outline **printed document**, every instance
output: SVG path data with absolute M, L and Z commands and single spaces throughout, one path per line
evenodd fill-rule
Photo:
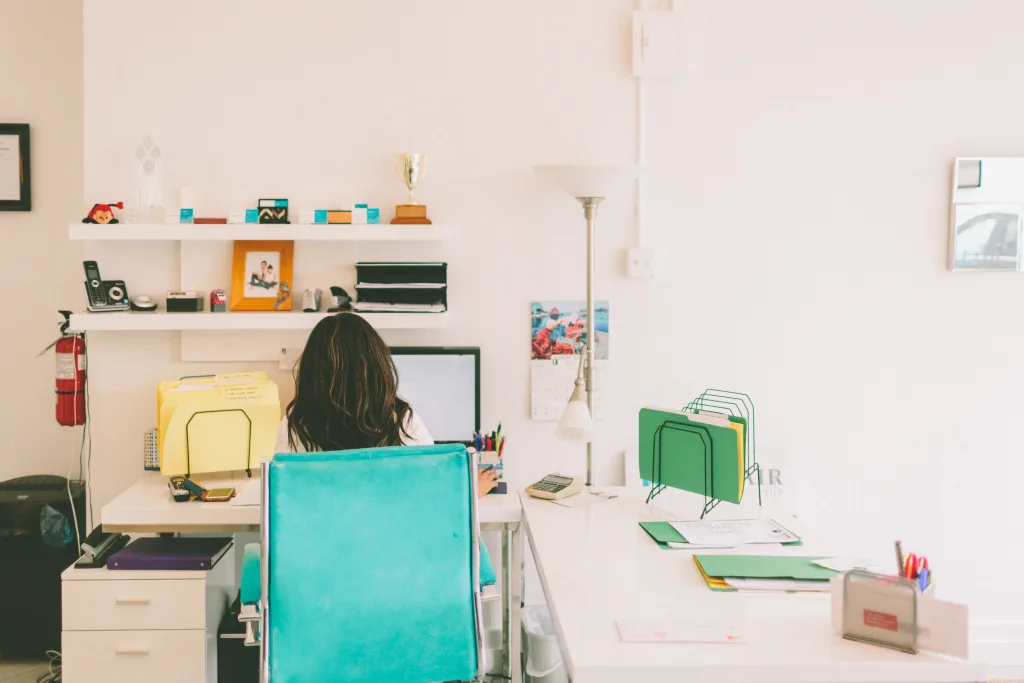
M 688 543 L 708 547 L 733 547 L 750 544 L 786 543 L 801 540 L 797 536 L 773 520 L 764 519 L 754 520 L 674 522 L 670 523 Z

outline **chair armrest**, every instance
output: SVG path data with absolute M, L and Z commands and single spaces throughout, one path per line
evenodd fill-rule
M 496 583 L 496 576 L 492 561 L 488 549 L 481 539 L 479 543 L 480 567 L 480 586 L 492 585 Z
M 255 607 L 261 598 L 261 549 L 259 543 L 252 543 L 245 546 L 243 552 L 240 593 L 243 615 L 249 611 L 244 608 L 249 605 Z

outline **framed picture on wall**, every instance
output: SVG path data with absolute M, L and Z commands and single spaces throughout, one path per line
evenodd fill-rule
M 953 270 L 993 271 L 1014 271 L 1020 269 L 1019 244 L 1024 206 L 1017 204 L 959 204 L 954 207 Z
M 292 303 L 293 252 L 295 244 L 291 241 L 234 241 L 233 246 L 233 256 L 230 311 L 290 311 Z
M 31 177 L 30 154 L 30 137 L 29 124 L 0 124 L 0 211 L 31 211 Z

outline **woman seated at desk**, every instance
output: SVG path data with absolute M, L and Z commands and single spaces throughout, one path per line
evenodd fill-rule
M 431 445 L 434 441 L 422 420 L 397 393 L 398 376 L 390 351 L 378 333 L 362 318 L 355 314 L 340 313 L 320 321 L 312 331 L 297 366 L 295 396 L 288 406 L 280 427 L 275 452 L 284 453 L 343 450 L 395 446 Z M 478 495 L 482 497 L 497 486 L 497 473 L 492 469 L 478 473 Z

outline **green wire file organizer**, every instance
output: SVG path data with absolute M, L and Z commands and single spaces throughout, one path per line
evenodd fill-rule
M 743 476 L 747 481 L 756 474 L 759 508 L 762 504 L 761 479 L 760 468 L 756 457 L 755 408 L 750 396 L 745 393 L 709 388 L 682 408 L 685 413 L 715 413 L 726 417 L 741 418 L 745 423 L 744 433 Z M 652 488 L 647 498 L 648 504 L 669 486 L 661 481 L 662 462 L 661 443 L 666 431 L 688 431 L 698 436 L 704 448 L 704 485 L 703 489 L 704 503 L 701 519 L 723 501 L 711 495 L 715 492 L 712 443 L 706 429 L 698 424 L 668 420 L 655 429 L 653 447 L 654 455 Z

